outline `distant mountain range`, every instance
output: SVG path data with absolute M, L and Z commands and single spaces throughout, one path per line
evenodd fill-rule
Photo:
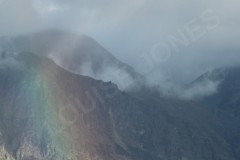
M 120 90 L 118 86 L 111 82 L 106 82 L 82 75 L 77 68 L 81 67 L 86 62 L 91 63 L 91 69 L 95 72 L 102 72 L 110 66 L 122 69 L 134 78 L 142 77 L 130 67 L 119 61 L 92 39 L 86 36 L 80 37 L 67 33 L 56 31 L 47 31 L 28 36 L 17 37 L 4 44 L 0 64 L 0 160 L 7 160 L 240 160 L 240 123 L 239 115 L 240 83 L 239 78 L 240 68 L 236 67 L 220 69 L 204 74 L 190 85 L 209 79 L 220 82 L 216 93 L 197 99 L 186 100 L 177 98 L 159 96 L 154 90 L 145 86 L 133 92 Z M 59 59 L 54 61 L 47 57 L 49 53 L 57 52 Z

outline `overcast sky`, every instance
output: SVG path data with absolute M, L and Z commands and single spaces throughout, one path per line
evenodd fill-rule
M 120 0 L 116 1 L 102 0 L 0 0 L 0 34 L 16 34 L 41 30 L 47 28 L 58 28 L 65 29 L 82 34 L 90 35 L 121 60 L 133 66 L 140 72 L 157 77 L 156 80 L 160 77 L 166 77 L 173 80 L 180 81 L 189 81 L 198 75 L 208 70 L 218 67 L 240 63 L 240 48 L 238 43 L 240 42 L 240 0 Z

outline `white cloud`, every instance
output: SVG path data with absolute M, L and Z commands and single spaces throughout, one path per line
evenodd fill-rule
M 160 42 L 165 42 L 167 36 L 171 35 L 178 36 L 178 31 L 182 29 L 186 23 L 197 19 L 199 26 L 205 25 L 199 21 L 199 16 L 208 9 L 213 10 L 215 15 L 221 19 L 220 25 L 206 34 L 200 39 L 191 43 L 189 46 L 180 48 L 179 52 L 173 52 L 168 60 L 160 63 L 156 63 L 150 58 L 153 68 L 147 75 L 153 77 L 154 81 L 162 82 L 162 75 L 164 75 L 164 79 L 172 81 L 180 81 L 184 83 L 192 80 L 208 69 L 223 66 L 240 63 L 239 47 L 238 43 L 240 39 L 240 20 L 238 17 L 240 13 L 240 2 L 237 0 L 203 0 L 199 1 L 185 0 L 130 0 L 113 1 L 103 0 L 20 0 L 6 0 L 1 3 L 0 12 L 0 34 L 12 33 L 12 34 L 32 31 L 50 27 L 54 27 L 88 34 L 93 37 L 119 58 L 137 68 L 136 66 L 143 66 L 150 62 L 141 57 L 142 53 L 149 53 L 154 45 Z M 138 67 L 140 73 L 142 67 Z
M 132 78 L 127 72 L 122 69 L 114 67 L 106 67 L 100 72 L 94 73 L 92 69 L 92 64 L 90 63 L 85 63 L 79 67 L 79 69 L 78 73 L 79 73 L 86 76 L 92 77 L 98 80 L 102 80 L 106 82 L 108 82 L 110 81 L 118 85 L 119 89 L 122 90 L 127 90 L 131 88 L 135 84 L 133 79 Z
M 180 93 L 178 93 L 178 95 L 180 98 L 187 99 L 200 98 L 212 95 L 216 93 L 217 93 L 220 82 L 221 81 L 204 80 L 206 81 L 204 81 L 200 83 L 195 84 L 188 89 L 180 91 Z

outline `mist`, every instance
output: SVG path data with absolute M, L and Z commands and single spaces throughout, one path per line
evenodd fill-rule
M 149 85 L 154 86 L 158 86 L 167 94 L 173 92 L 178 93 L 184 85 L 190 83 L 204 73 L 211 71 L 217 68 L 240 64 L 240 48 L 238 44 L 240 37 L 240 20 L 238 16 L 240 13 L 240 2 L 235 0 L 209 0 L 197 1 L 185 0 L 180 2 L 176 0 L 134 0 L 130 1 L 124 0 L 117 2 L 111 2 L 104 0 L 99 1 L 73 0 L 66 1 L 62 0 L 24 0 L 20 1 L 10 0 L 0 0 L 0 35 L 5 36 L 9 35 L 14 36 L 33 33 L 52 28 L 69 31 L 79 35 L 84 34 L 92 37 L 108 50 L 112 54 L 123 62 L 130 65 L 138 72 L 146 77 Z M 184 91 L 184 97 L 188 98 L 193 97 L 212 94 L 216 92 L 220 82 L 208 81 L 193 87 L 194 88 Z M 106 81 L 112 81 L 119 84 L 123 90 L 129 87 L 129 85 L 121 85 L 118 79 L 112 73 L 119 68 L 109 67 L 104 72 L 94 73 L 87 63 L 81 70 L 84 74 Z M 133 80 L 123 69 L 120 74 L 125 76 L 129 84 L 133 84 Z M 63 45 L 72 45 L 67 42 Z
M 127 72 L 120 68 L 114 67 L 107 67 L 103 69 L 105 70 L 98 72 L 94 72 L 90 63 L 86 63 L 81 66 L 79 71 L 76 72 L 86 76 L 93 77 L 94 79 L 101 80 L 107 82 L 111 81 L 112 82 L 118 85 L 119 90 L 128 91 L 132 89 L 136 83 L 135 79 Z

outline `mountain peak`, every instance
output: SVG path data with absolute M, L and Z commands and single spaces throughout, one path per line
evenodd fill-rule
M 222 89 L 214 96 L 222 102 L 212 100 L 200 102 L 184 101 L 177 99 L 159 98 L 155 92 L 144 92 L 143 96 L 134 95 L 129 92 L 122 92 L 112 83 L 108 83 L 71 72 L 58 65 L 51 59 L 47 58 L 48 53 L 65 54 L 61 62 L 69 67 L 70 63 L 76 65 L 73 69 L 84 66 L 86 61 L 97 66 L 96 75 L 110 68 L 117 68 L 130 74 L 131 70 L 125 64 L 111 58 L 106 50 L 91 40 L 82 40 L 76 36 L 53 31 L 15 38 L 10 44 L 19 51 L 12 58 L 24 65 L 23 69 L 18 70 L 6 67 L 0 67 L 0 159 L 21 160 L 64 160 L 68 159 L 77 160 L 99 159 L 110 160 L 114 159 L 121 160 L 145 160 L 152 159 L 157 160 L 168 159 L 177 160 L 181 159 L 208 160 L 218 159 L 225 160 L 239 160 L 239 122 L 232 118 L 232 113 L 239 113 L 239 89 L 238 69 L 233 73 L 232 69 L 224 73 Z M 220 71 L 216 71 L 201 77 L 217 79 L 222 75 Z M 221 112 L 220 116 L 211 113 L 208 107 L 212 105 L 216 106 L 216 113 Z M 225 106 L 232 109 L 226 113 L 220 111 L 219 107 Z M 1 58 L 6 58 L 6 52 Z
M 127 88 L 133 84 L 133 81 L 137 80 L 142 79 L 142 76 L 138 73 L 130 66 L 120 61 L 115 57 L 106 49 L 94 39 L 86 35 L 78 35 L 67 31 L 55 30 L 51 29 L 27 35 L 15 37 L 8 42 L 8 46 L 12 46 L 4 48 L 12 48 L 19 53 L 23 52 L 27 53 L 28 52 L 33 53 L 37 55 L 45 55 L 50 57 L 58 64 L 68 70 L 74 73 L 92 77 L 99 80 L 110 81 L 116 84 L 122 89 Z M 130 83 L 127 85 L 125 84 Z

